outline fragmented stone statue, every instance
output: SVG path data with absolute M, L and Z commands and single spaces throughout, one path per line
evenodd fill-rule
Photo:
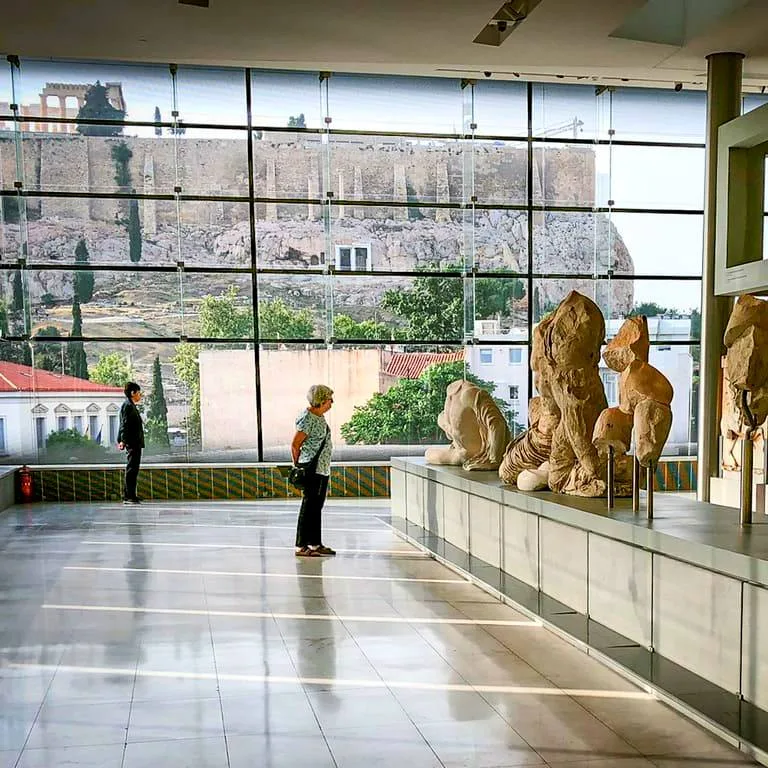
M 673 388 L 664 375 L 647 361 L 650 347 L 647 320 L 644 316 L 629 317 L 606 347 L 603 358 L 609 368 L 619 373 L 619 406 L 605 409 L 600 415 L 593 432 L 593 441 L 603 455 L 608 453 L 608 447 L 613 447 L 616 455 L 616 495 L 625 495 L 631 493 L 631 465 L 626 455 L 631 445 L 633 429 L 635 438 L 635 455 L 644 468 L 658 461 L 671 429 Z
M 549 466 L 547 463 L 550 455 L 553 435 L 560 419 L 560 413 L 552 396 L 548 383 L 544 379 L 548 372 L 544 351 L 544 330 L 548 324 L 546 320 L 534 327 L 532 342 L 531 361 L 535 387 L 540 394 L 529 401 L 529 428 L 508 446 L 499 469 L 499 476 L 503 483 L 510 485 L 516 485 L 523 490 L 536 490 L 547 487 Z M 529 473 L 520 481 L 520 473 Z
M 425 457 L 428 464 L 460 465 L 467 470 L 496 470 L 501 462 L 506 447 L 510 439 L 509 427 L 498 407 L 488 392 L 465 380 L 457 380 L 448 385 L 444 407 L 438 418 L 438 424 L 452 442 L 449 446 L 426 449 Z
M 586 297 L 573 290 L 560 304 L 552 315 L 541 322 L 542 346 L 541 375 L 539 379 L 539 391 L 543 397 L 551 397 L 559 412 L 560 418 L 553 435 L 549 461 L 548 486 L 555 492 L 591 497 L 600 496 L 605 492 L 604 469 L 592 438 L 595 422 L 607 404 L 598 367 L 601 346 L 605 335 L 604 319 L 597 305 Z
M 735 304 L 725 333 L 724 342 L 727 349 L 724 374 L 724 401 L 731 406 L 724 409 L 720 427 L 737 439 L 748 431 L 752 432 L 768 418 L 768 303 L 749 295 L 745 295 L 738 298 Z
M 740 441 L 746 438 L 748 428 L 741 411 L 739 390 L 730 383 L 723 370 L 723 380 L 721 404 L 721 417 L 720 426 L 722 438 L 722 448 L 721 467 L 726 472 L 741 472 L 741 452 Z M 768 421 L 764 421 L 757 429 L 752 430 L 752 440 L 754 447 L 755 462 L 752 469 L 756 475 L 764 474 L 765 470 L 763 455 L 763 448 L 768 426 Z M 725 355 L 720 362 L 725 370 Z

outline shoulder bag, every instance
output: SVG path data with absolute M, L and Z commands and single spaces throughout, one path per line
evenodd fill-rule
M 288 481 L 295 487 L 300 490 L 305 490 L 308 479 L 314 472 L 321 453 L 327 440 L 330 431 L 327 427 L 325 435 L 317 451 L 314 456 L 309 462 L 301 463 L 296 463 L 291 469 L 288 476 Z

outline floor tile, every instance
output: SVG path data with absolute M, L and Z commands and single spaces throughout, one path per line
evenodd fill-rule
M 320 727 L 306 694 L 300 688 L 292 691 L 276 689 L 272 686 L 255 686 L 251 695 L 222 696 L 221 704 L 223 712 L 224 726 L 227 737 L 241 735 L 275 734 L 282 735 L 289 734 L 320 735 Z
M 29 736 L 26 748 L 33 749 L 44 748 L 53 749 L 64 747 L 123 744 L 125 740 L 130 706 L 130 702 L 91 705 L 53 706 L 47 704 L 42 707 Z
M 303 766 L 314 768 L 337 768 L 332 757 L 325 739 L 322 735 L 299 734 L 285 735 L 278 734 L 240 735 L 229 737 L 227 741 L 229 750 L 230 768 L 253 768 L 257 766 L 269 766 L 269 768 L 296 768 Z M 367 761 L 358 765 L 368 765 Z
M 220 700 L 216 697 L 176 701 L 134 701 L 131 710 L 127 738 L 128 742 L 161 741 L 170 739 L 208 739 L 224 734 Z
M 120 768 L 123 756 L 124 744 L 113 744 L 111 745 L 61 747 L 34 749 L 25 748 L 17 768 L 74 768 Z
M 391 726 L 382 728 L 371 725 L 359 728 L 326 729 L 324 733 L 338 768 L 358 768 L 362 766 L 380 768 L 395 766 L 408 766 L 408 768 L 442 768 L 441 762 L 415 727 L 409 724 L 405 726 Z
M 174 768 L 228 768 L 227 750 L 223 735 L 215 738 L 201 739 L 183 739 L 134 743 L 126 744 L 123 768 L 158 768 L 158 766 L 166 766 Z

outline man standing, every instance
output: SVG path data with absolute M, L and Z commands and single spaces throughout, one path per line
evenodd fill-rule
M 139 504 L 136 488 L 142 453 L 145 443 L 142 419 L 137 407 L 141 399 L 141 389 L 139 385 L 133 382 L 128 382 L 125 386 L 124 391 L 126 398 L 121 407 L 118 436 L 118 448 L 126 451 L 126 463 L 123 502 L 125 504 Z

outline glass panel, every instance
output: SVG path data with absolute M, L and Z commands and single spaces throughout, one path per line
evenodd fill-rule
M 75 124 L 62 124 L 61 131 L 72 129 L 72 133 L 65 136 L 23 134 L 25 161 L 25 187 L 30 190 L 82 193 L 128 193 L 132 191 L 148 194 L 172 194 L 177 183 L 175 139 L 171 137 L 99 136 L 81 136 L 74 132 Z M 89 126 L 93 128 L 113 128 L 109 126 Z M 113 130 L 122 132 L 123 128 L 118 127 Z
M 377 271 L 405 271 L 446 267 L 450 264 L 459 265 L 461 261 L 462 232 L 461 211 L 444 208 L 381 206 L 355 206 L 334 204 L 331 210 L 332 218 L 331 234 L 337 268 L 342 268 L 340 261 L 341 249 L 366 249 L 368 253 L 368 265 L 362 268 Z
M 179 66 L 176 77 L 179 118 L 182 122 L 239 125 L 246 126 L 247 120 L 244 70 L 233 68 L 212 68 Z M 164 121 L 171 121 L 171 114 L 160 117 Z M 194 129 L 187 129 L 190 136 Z
M 416 341 L 450 341 L 463 339 L 463 281 L 456 277 L 433 275 L 408 278 L 380 276 L 368 277 L 334 275 L 333 280 L 334 336 L 341 339 L 408 339 Z
M 330 164 L 330 185 L 336 199 L 382 201 L 404 204 L 417 201 L 441 203 L 461 202 L 463 197 L 462 159 L 463 145 L 461 141 L 450 139 L 425 139 L 381 136 L 347 136 L 335 134 L 331 137 Z
M 355 130 L 401 132 L 442 133 L 462 134 L 462 98 L 459 80 L 437 78 L 334 74 L 329 81 L 329 105 L 332 122 L 331 127 L 336 130 Z
M 24 227 L 25 215 L 27 208 L 27 200 L 19 195 L 0 196 L 0 257 L 4 261 L 15 261 L 24 255 L 21 249 L 21 233 Z
M 603 151 L 597 153 L 598 205 L 608 205 L 611 198 L 615 207 L 702 209 L 704 196 L 704 149 L 656 147 L 613 146 L 609 154 Z
M 28 289 L 27 285 L 28 277 L 28 272 L 11 268 L 3 268 L 0 272 L 0 337 L 13 336 L 23 336 L 25 332 L 25 314 L 28 310 Z M 5 346 L 5 342 L 0 339 L 0 349 Z
M 610 126 L 610 116 L 607 92 L 600 97 L 595 97 L 595 86 L 560 85 L 552 84 L 533 84 L 533 106 L 532 125 L 534 137 L 568 139 L 596 139 Z
M 703 234 L 703 215 L 612 213 L 610 219 L 612 226 L 614 257 L 612 264 L 615 273 L 658 274 L 702 275 Z M 628 253 L 629 259 L 616 258 L 622 251 L 621 242 Z
M 178 274 L 173 273 L 157 273 L 91 270 L 27 270 L 27 277 L 32 319 L 33 334 L 51 328 L 63 336 L 72 335 L 90 337 L 132 337 L 179 336 L 182 332 Z M 73 301 L 73 295 L 80 296 L 79 312 Z
M 768 103 L 768 95 L 762 94 L 744 94 L 742 101 L 742 114 L 745 114 L 767 103 Z
M 380 346 L 353 347 L 338 345 L 331 348 L 303 345 L 299 348 L 286 345 L 278 349 L 262 349 L 261 360 L 263 400 L 271 404 L 263 416 L 265 459 L 287 461 L 293 432 L 289 422 L 306 408 L 306 389 L 310 383 L 327 383 L 334 391 L 334 405 L 326 417 L 330 426 L 334 448 L 334 461 L 365 460 L 387 460 L 393 455 L 423 455 L 425 444 L 447 444 L 448 440 L 437 425 L 437 416 L 443 408 L 447 384 L 465 375 L 464 350 L 460 347 L 445 347 L 436 352 L 434 347 L 406 346 Z M 358 373 L 352 377 L 348 376 L 351 369 Z
M 153 121 L 156 107 L 169 121 L 173 105 L 172 80 L 168 66 L 123 64 L 38 61 L 24 59 L 21 68 L 21 89 L 20 102 L 22 113 L 37 117 L 51 116 L 72 119 L 81 116 L 96 119 L 124 119 L 138 121 Z M 24 129 L 50 133 L 70 133 L 70 126 L 60 127 L 43 120 L 29 121 L 36 127 Z M 92 92 L 92 103 L 81 113 L 89 89 L 97 83 L 107 91 Z M 146 136 L 154 135 L 154 127 L 131 128 L 131 134 Z M 88 127 L 84 126 L 80 133 L 88 133 Z
M 257 126 L 269 126 L 277 128 L 302 127 L 318 129 L 324 127 L 321 97 L 321 84 L 317 73 L 294 72 L 271 70 L 253 70 L 251 74 L 252 102 L 252 125 Z
M 535 144 L 533 150 L 533 200 L 535 205 L 570 205 L 591 206 L 595 204 L 596 196 L 596 174 L 599 158 L 609 157 L 609 148 L 584 145 L 552 144 Z
M 328 278 L 321 275 L 284 275 L 262 274 L 258 276 L 259 320 L 259 332 L 262 339 L 288 340 L 293 339 L 326 338 L 325 318 L 326 314 L 326 285 Z
M 191 134 L 179 137 L 177 144 L 179 180 L 184 195 L 218 195 L 247 196 L 249 192 L 248 182 L 247 131 L 234 131 L 218 132 L 214 130 L 198 129 L 194 138 Z M 145 192 L 147 183 L 146 178 L 147 159 L 145 154 Z
M 11 74 L 11 65 L 5 61 L 0 62 L 0 115 L 8 115 L 12 114 L 10 105 L 13 101 L 13 92 Z M 0 129 L 7 130 L 6 126 L 0 122 Z
M 609 269 L 632 273 L 633 262 L 608 214 L 558 211 L 534 211 L 533 216 L 534 258 L 534 272 L 556 274 L 578 273 L 583 274 L 606 274 Z
M 618 140 L 680 142 L 704 142 L 706 126 L 706 93 L 702 91 L 659 89 L 631 88 L 612 88 L 612 118 L 610 126 L 614 131 L 613 139 Z M 601 138 L 608 138 L 607 130 L 603 129 Z
M 527 278 L 505 275 L 493 278 L 474 278 L 474 337 L 484 339 L 527 342 L 528 307 L 527 294 Z
M 183 333 L 188 336 L 221 339 L 241 339 L 254 338 L 251 276 L 247 274 L 185 273 L 183 275 L 184 327 Z
M 527 89 L 524 83 L 496 81 L 478 81 L 474 87 L 474 120 L 477 126 L 475 135 L 514 136 L 526 137 L 528 132 L 527 119 Z
M 313 203 L 300 204 L 278 203 L 257 203 L 255 207 L 256 223 L 256 245 L 258 265 L 261 268 L 317 268 L 325 264 L 325 242 L 321 206 Z M 227 238 L 232 239 L 237 237 L 237 247 L 249 248 L 249 232 L 245 225 L 241 225 L 228 232 Z
M 323 187 L 322 138 L 319 134 L 287 132 L 273 133 L 275 132 L 253 132 L 254 193 L 256 197 L 307 199 L 318 201 L 325 196 Z
M 473 144 L 474 150 L 474 193 L 477 197 L 477 203 L 484 204 L 522 205 L 527 203 L 527 145 L 521 142 L 487 141 L 474 140 Z

